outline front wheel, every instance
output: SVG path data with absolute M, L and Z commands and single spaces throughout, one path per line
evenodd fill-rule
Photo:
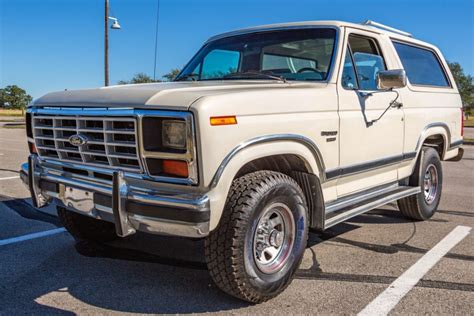
M 421 188 L 421 192 L 415 195 L 404 198 L 398 201 L 398 206 L 401 213 L 408 218 L 418 220 L 427 220 L 433 216 L 437 209 L 441 198 L 443 174 L 442 167 L 439 155 L 435 149 L 428 147 L 424 147 L 422 150 L 422 155 L 416 166 L 413 174 L 410 178 L 409 182 L 411 186 L 418 186 Z
M 218 287 L 225 292 L 240 299 L 254 303 L 264 302 L 274 297 L 280 293 L 290 284 L 303 256 L 306 245 L 308 233 L 308 210 L 302 190 L 292 178 L 280 173 L 268 171 L 260 171 L 242 176 L 233 182 L 219 226 L 206 238 L 205 245 L 206 259 L 211 276 Z

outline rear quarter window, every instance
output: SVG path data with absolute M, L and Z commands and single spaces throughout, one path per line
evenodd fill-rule
M 445 72 L 436 54 L 431 50 L 398 42 L 393 42 L 395 48 L 400 58 L 409 80 L 412 85 L 430 86 L 437 87 L 450 87 L 450 85 Z

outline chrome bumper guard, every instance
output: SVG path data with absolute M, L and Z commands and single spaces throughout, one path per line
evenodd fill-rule
M 78 179 L 66 175 L 66 172 L 52 172 L 43 166 L 37 155 L 30 155 L 28 162 L 23 164 L 20 171 L 21 178 L 30 190 L 33 205 L 38 208 L 45 206 L 54 199 L 68 209 L 85 215 L 115 223 L 117 235 L 123 237 L 133 234 L 138 230 L 150 233 L 197 238 L 207 236 L 209 232 L 209 220 L 210 216 L 209 199 L 206 195 L 196 194 L 183 194 L 183 192 L 162 191 L 137 188 L 136 183 L 133 187 L 128 184 L 127 179 L 122 171 L 114 171 L 112 177 L 112 182 L 108 185 L 90 182 L 85 179 Z

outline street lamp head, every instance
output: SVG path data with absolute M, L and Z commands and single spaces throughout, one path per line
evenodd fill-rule
M 116 21 L 115 20 L 111 26 L 112 29 L 121 29 L 121 27 L 117 20 Z
M 121 27 L 119 23 L 117 18 L 111 17 L 108 18 L 111 20 L 113 20 L 113 24 L 111 25 L 111 29 L 121 29 Z

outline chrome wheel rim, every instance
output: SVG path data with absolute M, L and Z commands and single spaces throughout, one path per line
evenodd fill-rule
M 286 204 L 279 203 L 274 203 L 267 207 L 262 214 L 258 221 L 254 235 L 253 246 L 253 254 L 256 265 L 261 272 L 268 274 L 274 273 L 280 270 L 285 264 L 289 257 L 295 238 L 295 222 L 291 211 Z
M 437 196 L 438 192 L 438 175 L 436 167 L 432 164 L 430 164 L 427 168 L 424 177 L 424 194 L 425 200 L 427 204 L 432 204 L 435 200 Z

